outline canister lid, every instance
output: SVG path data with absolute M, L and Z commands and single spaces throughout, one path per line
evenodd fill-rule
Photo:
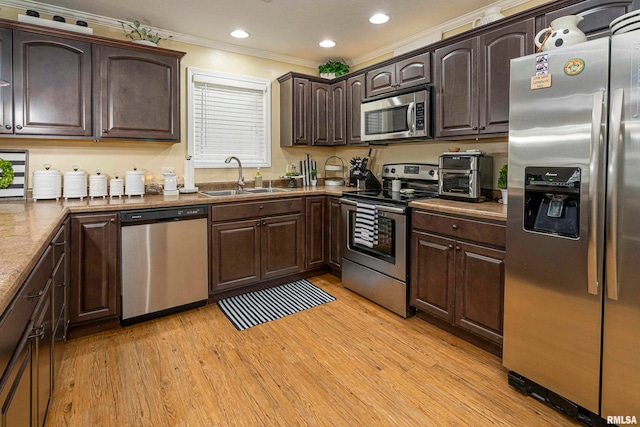
M 87 174 L 85 171 L 81 170 L 78 169 L 80 168 L 76 165 L 73 166 L 73 171 L 67 171 L 64 173 L 65 177 L 68 176 L 86 176 Z
M 42 166 L 46 169 L 39 170 L 35 170 L 33 171 L 34 175 L 41 176 L 60 176 L 61 174 L 60 170 L 55 169 L 51 169 L 51 165 L 49 164 L 45 164 Z
M 91 175 L 90 174 L 90 179 L 93 180 L 107 180 L 107 175 L 103 175 L 101 170 L 97 170 L 95 174 Z

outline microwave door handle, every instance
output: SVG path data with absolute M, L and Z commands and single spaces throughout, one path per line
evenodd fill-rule
M 592 113 L 591 144 L 591 151 L 589 171 L 589 194 L 590 212 L 588 226 L 589 230 L 588 245 L 588 292 L 594 295 L 598 295 L 602 276 L 601 268 L 598 262 L 598 254 L 602 251 L 601 238 L 603 234 L 603 226 L 600 215 L 600 172 L 601 170 L 600 153 L 602 149 L 602 124 L 604 92 L 600 91 L 594 93 Z
M 414 102 L 410 102 L 408 106 L 407 113 L 407 126 L 408 128 L 411 132 L 415 132 L 415 120 L 414 118 L 415 104 Z

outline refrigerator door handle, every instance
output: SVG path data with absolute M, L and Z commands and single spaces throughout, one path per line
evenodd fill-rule
M 598 253 L 601 249 L 601 236 L 603 235 L 602 224 L 599 213 L 600 199 L 599 201 L 600 176 L 599 171 L 601 167 L 600 156 L 602 149 L 602 120 L 604 105 L 604 91 L 599 91 L 594 93 L 592 113 L 591 142 L 591 151 L 589 171 L 589 193 L 590 207 L 588 243 L 588 293 L 595 295 L 599 295 L 599 288 L 602 278 L 602 272 L 600 264 L 598 261 Z
M 618 300 L 618 283 L 617 254 L 618 210 L 618 178 L 620 162 L 620 156 L 622 152 L 622 120 L 624 96 L 624 88 L 619 88 L 613 92 L 610 121 L 610 147 L 608 173 L 607 198 L 607 217 L 606 258 L 607 298 L 614 300 Z

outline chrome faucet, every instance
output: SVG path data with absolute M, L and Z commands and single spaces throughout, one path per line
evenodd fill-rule
M 242 191 L 245 184 L 244 178 L 242 172 L 242 167 L 241 162 L 238 158 L 234 156 L 229 156 L 231 157 L 226 158 L 225 163 L 229 163 L 232 161 L 230 160 L 235 160 L 238 164 L 239 171 L 238 188 L 239 191 Z

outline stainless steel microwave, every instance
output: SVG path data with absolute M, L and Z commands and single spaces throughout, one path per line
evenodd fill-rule
M 361 132 L 362 140 L 372 143 L 388 143 L 419 139 L 432 138 L 431 113 L 431 93 L 429 87 L 423 86 L 418 90 L 402 93 L 395 92 L 391 94 L 365 99 L 361 105 Z

